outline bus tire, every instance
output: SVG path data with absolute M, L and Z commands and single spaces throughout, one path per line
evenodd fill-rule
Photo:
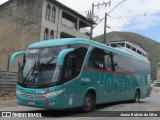
M 136 90 L 134 101 L 135 103 L 139 103 L 140 101 L 140 90 Z
M 95 108 L 95 97 L 93 93 L 91 92 L 87 92 L 85 96 L 82 110 L 85 112 L 89 112 L 94 110 Z

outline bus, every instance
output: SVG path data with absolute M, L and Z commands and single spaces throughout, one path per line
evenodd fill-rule
M 99 104 L 131 100 L 135 102 L 139 102 L 139 99 L 145 98 L 149 96 L 150 71 L 150 64 L 148 60 L 125 51 L 119 50 L 101 43 L 91 40 L 80 38 L 66 38 L 60 39 L 41 41 L 30 45 L 29 46 L 26 51 L 20 51 L 12 54 L 11 59 L 11 65 L 15 65 L 15 60 L 17 56 L 23 55 L 23 59 L 18 71 L 18 79 L 16 87 L 16 100 L 18 105 L 42 108 L 57 110 L 72 108 L 82 108 L 80 109 L 87 112 L 95 110 L 95 105 Z

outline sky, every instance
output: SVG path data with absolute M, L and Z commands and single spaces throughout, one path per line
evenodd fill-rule
M 150 38 L 156 41 L 160 42 L 160 0 L 129 0 L 122 2 L 124 0 L 111 0 L 111 5 L 104 6 L 104 5 L 98 7 L 94 6 L 94 13 L 98 18 L 99 19 L 95 22 L 98 23 L 103 19 L 105 15 L 105 12 L 110 14 L 107 18 L 107 33 L 113 31 L 119 31 L 132 32 L 140 34 Z M 56 0 L 58 1 L 73 9 L 74 10 L 83 15 L 86 16 L 88 12 L 92 9 L 92 2 L 96 5 L 103 3 L 104 2 L 108 4 L 109 0 Z M 97 36 L 103 34 L 104 32 L 104 19 L 100 24 L 96 25 L 93 32 L 93 36 Z M 0 0 L 0 4 L 4 3 L 5 2 L 9 0 Z M 117 5 L 118 5 L 114 10 L 113 8 Z M 118 3 L 123 2 L 120 4 Z

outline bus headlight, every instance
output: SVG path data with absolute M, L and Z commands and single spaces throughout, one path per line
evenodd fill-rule
M 20 91 L 16 89 L 16 94 L 21 94 L 21 92 Z
M 29 94 L 23 93 L 18 90 L 16 90 L 16 94 L 17 94 L 24 97 L 29 98 L 34 98 L 39 99 L 44 98 L 53 97 L 60 94 L 64 92 L 65 89 L 63 89 L 61 90 L 52 92 L 45 94 Z

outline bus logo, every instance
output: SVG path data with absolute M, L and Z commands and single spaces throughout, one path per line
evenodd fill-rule
M 11 117 L 11 112 L 2 112 L 2 117 Z

